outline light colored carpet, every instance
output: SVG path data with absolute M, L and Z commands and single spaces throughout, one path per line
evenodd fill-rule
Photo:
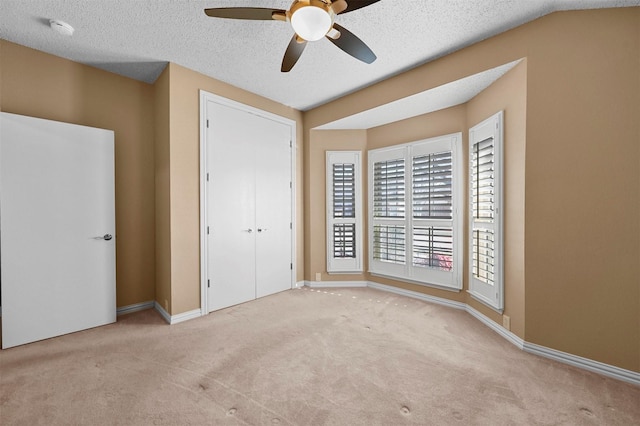
M 305 289 L 288 291 L 168 327 L 153 309 L 120 317 L 115 324 L 0 352 L 0 423 L 4 425 L 275 425 L 477 425 L 640 425 L 640 388 L 519 351 L 465 312 L 369 289 L 313 290 Z

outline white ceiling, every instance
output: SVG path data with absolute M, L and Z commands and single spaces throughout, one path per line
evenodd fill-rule
M 293 34 L 289 24 L 276 21 L 246 21 L 210 18 L 203 13 L 204 8 L 243 6 L 289 9 L 291 0 L 0 0 L 0 38 L 69 59 L 150 83 L 154 82 L 169 61 L 297 109 L 307 110 L 494 35 L 557 10 L 631 6 L 640 6 L 640 0 L 384 0 L 372 5 L 337 17 L 336 21 L 362 39 L 379 57 L 371 66 L 357 61 L 326 40 L 310 43 L 291 73 L 280 73 L 282 57 Z M 71 38 L 50 31 L 48 19 L 59 19 L 72 25 L 76 31 Z

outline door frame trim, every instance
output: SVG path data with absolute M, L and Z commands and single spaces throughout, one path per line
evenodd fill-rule
M 201 293 L 200 298 L 201 314 L 206 316 L 209 312 L 208 305 L 208 289 L 207 285 L 208 267 L 208 247 L 206 233 L 207 204 L 208 200 L 206 188 L 207 152 L 206 144 L 207 134 L 207 102 L 213 102 L 223 106 L 230 107 L 284 124 L 290 127 L 291 133 L 291 180 L 292 184 L 291 193 L 291 221 L 292 225 L 291 240 L 291 261 L 292 265 L 291 278 L 291 288 L 295 288 L 297 274 L 296 243 L 297 239 L 296 212 L 296 181 L 297 171 L 296 167 L 297 149 L 296 137 L 297 133 L 296 121 L 205 91 L 200 89 L 200 144 L 199 148 L 200 163 L 200 182 L 199 186 L 200 192 L 200 279 Z

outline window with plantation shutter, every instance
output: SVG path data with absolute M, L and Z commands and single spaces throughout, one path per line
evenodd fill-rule
M 375 274 L 408 280 L 433 286 L 457 289 L 462 288 L 462 221 L 461 216 L 462 192 L 460 186 L 462 179 L 462 170 L 458 157 L 461 150 L 461 134 L 455 134 L 372 151 L 369 152 L 370 228 L 370 271 Z
M 361 218 L 362 214 L 361 199 L 361 153 L 357 151 L 327 151 L 326 160 L 327 192 L 327 272 L 332 273 L 362 272 L 361 251 L 362 242 L 361 229 Z
M 502 255 L 502 215 L 501 206 L 502 176 L 501 160 L 502 138 L 502 111 L 470 129 L 469 146 L 469 196 L 470 248 L 469 252 L 470 264 L 470 281 L 469 290 L 472 296 L 498 310 L 503 310 Z

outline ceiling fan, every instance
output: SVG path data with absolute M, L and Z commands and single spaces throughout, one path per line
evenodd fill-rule
M 340 14 L 347 13 L 373 4 L 381 0 L 294 0 L 289 10 L 264 8 L 244 7 L 209 8 L 204 10 L 205 14 L 211 17 L 250 20 L 271 20 L 289 22 L 295 33 L 284 55 L 281 68 L 281 72 L 289 72 L 297 62 L 306 46 L 307 42 L 319 40 L 325 37 L 343 51 L 357 59 L 369 64 L 376 60 L 376 56 L 366 44 L 351 32 L 334 22 L 335 16 Z

